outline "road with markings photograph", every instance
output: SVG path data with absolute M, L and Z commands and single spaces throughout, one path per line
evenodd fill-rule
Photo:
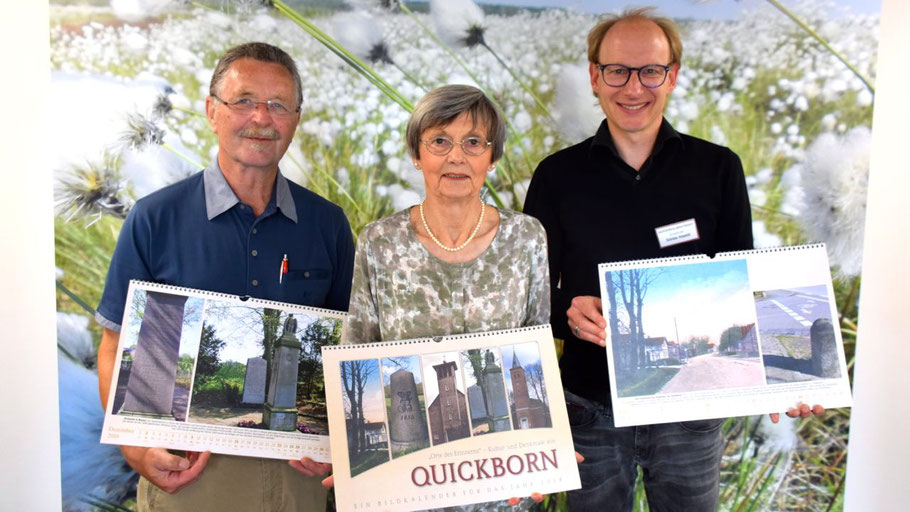
M 807 333 L 813 322 L 820 317 L 830 317 L 830 310 L 828 300 L 824 295 L 793 290 L 776 290 L 766 292 L 765 297 L 755 302 L 759 323 L 759 330 L 766 333 L 775 332 Z

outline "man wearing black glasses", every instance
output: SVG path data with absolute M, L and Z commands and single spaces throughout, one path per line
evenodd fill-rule
M 572 510 L 631 510 L 637 467 L 641 467 L 650 510 L 715 510 L 717 501 L 722 444 L 721 419 L 620 428 L 613 426 L 610 392 L 604 349 L 607 323 L 602 315 L 597 263 L 748 249 L 753 248 L 750 210 L 742 164 L 731 150 L 678 132 L 662 117 L 665 104 L 677 81 L 683 47 L 674 21 L 654 15 L 651 9 L 637 9 L 600 21 L 588 34 L 588 55 L 591 86 L 606 117 L 594 137 L 547 157 L 535 171 L 523 210 L 539 219 L 547 230 L 552 297 L 552 324 L 556 336 L 565 340 L 561 368 L 575 447 L 586 459 L 580 466 L 582 489 L 568 493 Z M 674 240 L 661 235 L 660 227 L 676 225 Z
M 293 59 L 281 49 L 264 43 L 249 43 L 229 49 L 217 63 L 206 102 L 207 119 L 218 140 L 218 154 L 205 170 L 138 200 L 123 224 L 95 319 L 105 328 L 98 351 L 99 390 L 103 404 L 108 398 L 129 280 L 134 279 L 346 311 L 352 282 L 354 248 L 350 227 L 341 208 L 284 178 L 277 167 L 291 142 L 299 122 L 302 99 L 301 81 Z M 140 510 L 212 510 L 325 511 L 326 492 L 319 482 L 331 466 L 306 459 L 288 461 L 196 453 L 173 453 L 163 449 L 122 446 L 123 458 L 142 476 L 136 497 Z

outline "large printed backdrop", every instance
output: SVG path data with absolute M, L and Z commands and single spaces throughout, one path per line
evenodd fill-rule
M 403 131 L 411 105 L 429 88 L 450 82 L 479 84 L 502 106 L 510 125 L 506 159 L 488 179 L 486 201 L 519 210 L 532 172 L 543 156 L 593 134 L 602 117 L 587 83 L 584 33 L 597 17 L 569 10 L 477 6 L 468 0 L 421 3 L 294 1 L 265 7 L 253 1 L 188 3 L 163 0 L 53 1 L 50 8 L 52 81 L 49 110 L 54 113 L 48 159 L 54 172 L 57 215 L 55 226 L 64 508 L 76 510 L 108 505 L 133 506 L 135 479 L 114 447 L 98 445 L 103 414 L 97 401 L 93 352 L 100 334 L 88 311 L 97 303 L 120 224 L 135 200 L 204 167 L 217 150 L 202 111 L 215 59 L 229 46 L 257 39 L 283 47 L 297 59 L 306 98 L 298 135 L 280 166 L 288 177 L 343 206 L 356 233 L 367 223 L 418 202 L 423 194 L 422 177 L 413 170 L 404 148 Z M 826 241 L 836 274 L 838 306 L 851 367 L 855 326 L 874 88 L 878 17 L 852 14 L 836 1 L 788 2 L 782 7 L 760 1 L 735 20 L 680 18 L 684 45 L 683 66 L 666 114 L 677 129 L 731 147 L 743 159 L 752 203 L 756 246 L 789 245 L 807 241 Z M 721 506 L 727 510 L 764 506 L 776 509 L 823 510 L 841 505 L 849 411 L 832 411 L 822 419 L 773 426 L 759 418 L 732 418 L 723 425 L 728 440 L 722 473 Z M 360 63 L 383 82 L 377 87 L 349 63 Z M 312 35 L 321 30 L 337 44 L 334 54 Z M 625 4 L 605 0 L 602 11 L 615 11 Z

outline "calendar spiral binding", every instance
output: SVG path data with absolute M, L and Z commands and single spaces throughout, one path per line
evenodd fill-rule
M 731 251 L 716 254 L 713 259 L 704 254 L 696 254 L 638 260 L 626 260 L 607 263 L 600 263 L 598 266 L 599 271 L 617 268 L 622 268 L 632 266 L 638 267 L 687 262 L 695 263 L 700 262 L 715 261 L 718 257 L 729 258 L 727 257 L 746 256 L 760 254 L 784 252 L 803 250 L 820 248 L 825 249 L 825 243 L 812 243 L 794 246 L 781 246 L 747 250 Z
M 747 256 L 753 254 L 776 253 L 820 248 L 825 249 L 826 245 L 822 242 L 791 246 L 778 246 L 747 250 L 734 251 L 719 253 L 718 256 Z
M 448 341 L 481 338 L 495 335 L 537 331 L 537 330 L 550 329 L 550 324 L 539 324 L 541 325 L 526 326 L 502 330 L 473 333 L 468 333 L 454 334 L 442 336 L 434 336 L 410 339 L 379 342 L 359 343 L 352 343 L 322 347 L 323 352 L 324 351 L 367 348 L 380 347 L 412 345 L 430 343 L 438 343 L 444 340 Z
M 148 290 L 157 291 L 159 290 L 179 292 L 182 294 L 190 296 L 203 296 L 207 298 L 214 298 L 233 301 L 240 301 L 246 303 L 251 300 L 260 305 L 273 307 L 276 309 L 301 309 L 318 313 L 339 316 L 344 320 L 348 318 L 348 313 L 324 308 L 270 300 L 249 296 L 241 296 L 219 292 L 165 284 L 139 280 L 131 280 L 130 285 L 139 285 Z

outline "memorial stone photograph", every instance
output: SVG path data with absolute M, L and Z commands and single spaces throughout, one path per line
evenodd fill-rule
M 392 457 L 400 457 L 430 446 L 420 364 L 418 356 L 392 358 L 382 359 L 383 386 L 389 427 L 389 441 Z
M 124 333 L 125 338 L 112 410 L 116 414 L 137 416 L 154 419 L 186 421 L 192 376 L 202 323 L 203 300 L 196 298 L 159 292 L 136 291 L 128 307 L 129 328 Z
M 821 379 L 836 378 L 841 374 L 840 365 L 827 291 L 824 285 L 760 291 L 754 293 L 756 311 L 758 318 L 758 335 L 762 349 L 762 359 L 768 384 L 773 384 Z
M 190 405 L 189 422 L 324 435 L 328 432 L 322 374 L 320 346 L 337 344 L 340 336 L 340 322 L 334 319 L 210 299 L 206 302 Z

